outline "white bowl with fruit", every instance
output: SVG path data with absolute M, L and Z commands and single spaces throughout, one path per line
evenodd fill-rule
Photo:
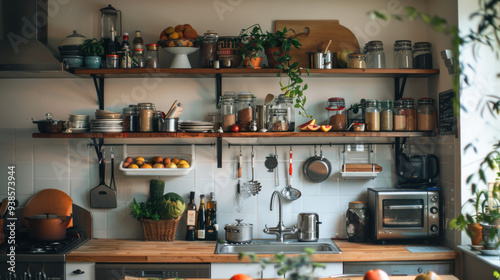
M 143 154 L 141 155 L 131 154 L 126 156 L 124 160 L 120 162 L 119 170 L 121 170 L 125 175 L 132 176 L 179 176 L 188 174 L 195 166 L 194 155 L 184 154 L 169 154 L 161 155 Z

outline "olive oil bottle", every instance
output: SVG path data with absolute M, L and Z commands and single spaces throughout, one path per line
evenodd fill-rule
M 206 240 L 217 240 L 218 236 L 218 228 L 216 216 L 217 209 L 217 205 L 214 192 L 210 192 L 210 199 L 207 203 L 206 218 Z

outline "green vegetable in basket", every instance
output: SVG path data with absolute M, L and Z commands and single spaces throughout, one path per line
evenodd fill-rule
M 153 178 L 150 182 L 150 201 L 155 201 L 163 198 L 165 186 L 165 181 L 154 179 Z
M 160 219 L 174 219 L 180 217 L 184 212 L 186 207 L 184 199 L 176 193 L 170 192 L 163 196 L 164 200 L 159 204 L 158 214 L 160 215 Z

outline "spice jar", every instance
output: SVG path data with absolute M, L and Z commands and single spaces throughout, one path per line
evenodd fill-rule
M 404 110 L 406 117 L 406 130 L 409 131 L 415 131 L 417 127 L 417 114 L 414 103 L 414 99 L 410 98 L 400 98 L 403 100 L 404 106 Z
M 106 67 L 109 68 L 119 68 L 119 55 L 113 54 L 109 54 L 111 55 L 106 55 Z
M 217 44 L 219 35 L 212 30 L 208 30 L 204 35 L 202 41 L 202 53 L 200 57 L 200 64 L 202 68 L 209 68 L 214 67 L 214 61 L 218 60 L 217 59 Z
M 370 231 L 369 224 L 370 226 L 370 217 L 367 203 L 359 201 L 349 202 L 349 207 L 346 213 L 346 226 L 347 240 L 351 242 L 364 242 L 368 239 Z
M 151 103 L 140 103 L 138 104 L 139 110 L 139 118 L 140 122 L 139 131 L 142 132 L 152 132 L 153 130 L 153 125 L 155 106 Z
M 385 68 L 385 56 L 383 48 L 383 44 L 382 41 L 371 41 L 366 44 L 365 49 L 365 54 L 366 68 Z
M 240 92 L 238 95 L 238 103 L 237 101 L 238 114 L 237 112 L 238 123 L 240 127 L 240 131 L 248 131 L 248 126 L 251 121 L 255 119 L 256 112 L 255 101 L 255 96 L 249 92 Z
M 220 106 L 221 126 L 223 130 L 223 131 L 228 132 L 230 131 L 230 127 L 235 124 L 236 124 L 236 111 L 235 104 L 236 104 L 234 92 L 224 92 L 219 102 Z
M 269 116 L 268 131 L 277 132 L 284 132 L 288 131 L 289 127 L 288 128 L 287 111 L 286 109 L 272 108 L 274 109 L 269 109 Z
M 135 48 L 134 53 L 132 60 L 132 68 L 144 68 L 145 66 L 144 49 L 136 49 Z
M 123 122 L 122 124 L 124 133 L 125 132 L 133 132 L 138 131 L 139 120 L 139 116 L 137 110 L 137 106 L 135 105 L 128 105 L 130 106 L 125 108 L 124 107 L 122 117 Z
M 345 107 L 345 102 L 344 98 L 337 97 L 333 97 L 328 99 L 328 107 L 326 107 L 328 114 L 329 123 L 332 127 L 332 130 L 340 131 L 341 130 L 347 130 L 347 119 Z
M 157 132 L 160 131 L 160 120 L 164 119 L 163 118 L 163 116 L 162 111 L 154 111 L 153 118 L 153 131 Z
M 369 131 L 380 131 L 380 110 L 378 107 L 378 101 L 373 99 L 368 99 L 366 102 L 365 116 L 366 130 Z
M 159 61 L 158 44 L 154 43 L 156 44 L 148 44 L 146 45 L 147 49 L 147 53 L 145 59 L 145 66 L 148 68 L 159 68 Z
M 405 131 L 406 129 L 406 113 L 404 104 L 403 100 L 396 100 L 394 104 L 394 130 L 397 131 Z
M 431 44 L 428 42 L 416 42 L 414 45 L 413 64 L 415 69 L 432 69 L 432 63 Z
M 432 131 L 434 128 L 434 100 L 431 98 L 421 98 L 418 100 L 417 117 L 418 115 L 417 125 L 417 129 L 420 131 Z
M 413 56 L 411 42 L 410 40 L 396 40 L 394 46 L 394 68 L 401 69 L 409 69 L 413 68 Z
M 392 131 L 394 126 L 393 123 L 393 102 L 390 100 L 383 100 L 381 101 L 380 102 L 380 127 L 381 131 Z
M 280 109 L 286 109 L 287 114 L 288 130 L 288 131 L 293 132 L 295 129 L 295 115 L 294 117 L 295 112 L 294 111 L 293 100 L 291 97 L 287 97 L 285 94 L 280 94 L 277 99 L 276 102 L 276 107 Z
M 347 68 L 353 68 L 362 69 L 366 68 L 365 55 L 360 53 L 354 53 L 348 55 L 348 61 Z

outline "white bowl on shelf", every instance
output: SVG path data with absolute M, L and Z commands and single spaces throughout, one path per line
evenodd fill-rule
M 170 66 L 170 68 L 191 68 L 191 66 L 189 60 L 188 55 L 194 53 L 200 48 L 196 47 L 164 47 L 166 48 L 161 48 L 165 51 L 170 54 L 174 54 L 174 57 Z

